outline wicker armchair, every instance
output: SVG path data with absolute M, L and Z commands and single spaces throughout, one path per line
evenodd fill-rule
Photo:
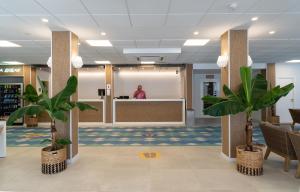
M 292 127 L 294 131 L 294 127 L 296 123 L 300 123 L 300 109 L 289 109 L 289 111 L 293 120 Z
M 264 159 L 266 160 L 271 152 L 273 152 L 280 156 L 284 157 L 285 161 L 284 162 L 284 171 L 289 171 L 290 163 L 291 160 L 297 160 L 297 158 L 291 141 L 288 135 L 288 133 L 290 130 L 286 127 L 273 125 L 267 122 L 262 122 L 260 125 L 264 138 L 266 142 L 267 148 Z
M 298 166 L 295 177 L 300 178 L 300 133 L 292 132 L 291 133 L 290 131 L 289 136 L 291 140 L 295 151 L 298 159 Z

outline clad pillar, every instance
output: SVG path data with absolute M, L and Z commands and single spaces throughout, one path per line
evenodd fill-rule
M 67 81 L 71 75 L 78 76 L 78 70 L 72 67 L 71 58 L 78 55 L 78 37 L 73 33 L 69 31 L 53 31 L 52 34 L 52 44 L 51 48 L 52 54 L 51 80 L 51 91 L 52 96 L 56 95 L 59 92 L 66 86 Z M 68 148 L 68 159 L 71 160 L 78 154 L 78 121 L 79 117 L 77 108 L 68 113 L 68 119 L 67 123 L 57 121 L 56 124 L 59 137 L 69 138 L 73 142 Z M 78 101 L 78 93 L 76 92 L 70 99 L 73 101 Z
M 112 123 L 113 119 L 113 66 L 109 64 L 105 65 L 105 80 L 106 88 L 105 86 L 106 91 L 105 104 L 105 123 Z
M 185 91 L 186 105 L 186 109 L 188 110 L 192 110 L 193 106 L 192 108 L 192 94 L 193 82 L 192 84 L 193 80 L 193 64 L 186 64 L 185 77 Z
M 26 87 L 29 83 L 30 84 L 35 88 L 36 88 L 36 68 L 29 65 L 24 65 L 23 69 L 24 87 L 24 92 Z M 28 122 L 29 121 L 27 116 L 26 115 L 24 119 L 25 123 L 26 125 Z M 25 106 L 29 104 L 30 103 L 25 102 L 24 105 Z
M 247 30 L 230 30 L 221 35 L 221 55 L 228 55 L 229 57 L 228 66 L 221 68 L 221 88 L 222 90 L 223 85 L 227 85 L 231 90 L 237 91 L 241 83 L 240 74 L 240 67 L 247 66 L 248 50 L 248 43 Z M 234 115 L 223 116 L 221 119 L 222 133 L 222 152 L 230 158 L 236 157 L 236 153 L 235 149 L 237 145 L 245 144 L 245 128 L 246 118 L 245 114 L 241 113 L 240 114 Z M 223 89 L 220 94 L 223 96 Z

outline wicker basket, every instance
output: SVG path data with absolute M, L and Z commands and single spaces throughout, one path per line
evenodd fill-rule
M 29 127 L 37 127 L 38 125 L 38 118 L 36 117 L 27 117 L 26 120 L 26 126 Z
M 41 153 L 42 157 L 41 159 L 42 167 L 41 166 L 42 173 L 47 174 L 53 174 L 58 173 L 66 169 L 67 167 L 66 158 L 67 160 L 67 151 L 65 147 L 61 149 L 54 151 L 50 151 L 49 148 L 51 147 L 47 147 L 43 148 Z
M 241 173 L 251 176 L 258 176 L 263 174 L 263 150 L 260 148 L 256 146 L 254 146 L 254 151 L 245 151 L 245 146 L 238 146 L 236 147 L 237 157 L 237 170 Z

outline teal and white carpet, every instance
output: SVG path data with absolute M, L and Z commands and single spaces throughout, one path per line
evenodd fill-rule
M 79 144 L 82 146 L 217 146 L 221 145 L 221 132 L 220 127 L 195 127 L 191 128 L 183 127 L 134 127 L 130 128 L 118 127 L 107 128 L 93 127 L 88 128 L 79 128 Z M 46 138 L 49 138 L 50 133 L 50 129 L 44 128 L 7 127 L 7 142 L 8 146 L 42 146 L 41 141 Z M 253 139 L 255 143 L 265 143 L 259 128 L 255 128 Z

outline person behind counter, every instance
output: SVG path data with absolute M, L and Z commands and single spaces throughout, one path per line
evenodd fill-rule
M 141 85 L 138 85 L 137 89 L 134 93 L 133 97 L 137 99 L 146 99 L 146 94 L 144 90 L 143 90 Z

